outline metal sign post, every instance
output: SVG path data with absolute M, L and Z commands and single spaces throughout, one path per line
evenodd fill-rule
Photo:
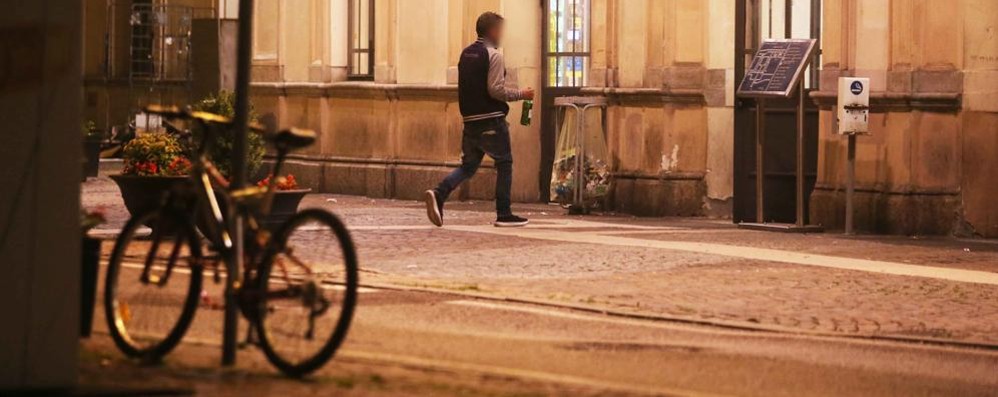
M 756 105 L 756 201 L 756 223 L 765 223 L 764 196 L 764 179 L 765 169 L 764 165 L 765 127 L 765 98 L 757 98 Z
M 756 98 L 756 223 L 740 223 L 741 228 L 772 231 L 811 233 L 824 231 L 821 227 L 807 225 L 804 200 L 805 178 L 804 164 L 805 110 L 807 92 L 802 75 L 812 60 L 817 40 L 812 39 L 783 39 L 779 40 L 764 40 L 754 58 L 751 65 L 739 87 L 737 94 L 742 97 Z M 796 90 L 798 98 L 797 104 L 796 187 L 796 222 L 790 225 L 766 222 L 765 213 L 765 119 L 765 104 L 767 98 L 790 98 Z
M 855 183 L 855 168 L 857 136 L 869 133 L 870 91 L 870 80 L 866 78 L 857 78 L 846 77 L 840 78 L 838 94 L 837 134 L 846 135 L 848 139 L 848 148 L 845 208 L 846 206 L 845 234 L 854 234 L 854 205 Z
M 845 234 L 849 235 L 854 234 L 854 205 L 855 183 L 855 170 L 856 148 L 856 134 L 848 134 L 847 173 L 846 206 Z
M 251 68 L 253 23 L 254 0 L 240 0 L 239 5 L 239 19 L 237 45 L 237 69 L 235 89 L 234 119 L 232 127 L 235 133 L 232 163 L 233 175 L 232 188 L 237 189 L 244 187 L 246 182 L 246 161 L 249 114 L 249 88 Z M 240 286 L 239 278 L 243 269 L 244 231 L 241 217 L 235 216 L 235 221 L 233 258 L 226 262 L 236 265 L 226 270 L 225 305 L 223 332 L 223 341 L 222 366 L 233 366 L 236 361 L 237 338 L 239 314 L 236 295 Z M 229 211 L 233 210 L 233 206 L 229 206 Z

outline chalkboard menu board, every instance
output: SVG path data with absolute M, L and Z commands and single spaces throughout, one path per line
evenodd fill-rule
M 738 96 L 755 97 L 790 97 L 797 83 L 812 57 L 816 41 L 812 39 L 769 39 L 763 41 L 753 59 L 752 63 L 738 89 Z

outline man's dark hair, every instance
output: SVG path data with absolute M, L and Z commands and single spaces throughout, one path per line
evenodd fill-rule
M 495 27 L 503 22 L 504 18 L 500 15 L 496 13 L 492 12 L 484 12 L 478 19 L 476 25 L 476 32 L 479 37 L 484 37 L 490 31 Z

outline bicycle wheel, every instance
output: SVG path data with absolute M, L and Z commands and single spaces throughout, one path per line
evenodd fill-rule
M 291 218 L 272 236 L 259 271 L 255 317 L 261 345 L 269 361 L 286 374 L 292 376 L 303 376 L 321 367 L 332 357 L 345 338 L 351 322 L 356 301 L 358 284 L 357 263 L 354 246 L 346 228 L 335 216 L 326 211 L 313 209 L 301 212 Z
M 200 245 L 196 232 L 184 214 L 163 208 L 158 208 L 133 217 L 126 224 L 117 240 L 109 263 L 105 285 L 104 308 L 109 331 L 118 348 L 128 356 L 156 361 L 177 346 L 190 324 L 198 304 L 202 285 L 202 271 Z

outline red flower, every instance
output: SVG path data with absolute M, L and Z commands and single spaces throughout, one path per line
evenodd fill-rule
M 275 186 L 277 190 L 282 191 L 294 190 L 298 189 L 298 184 L 293 174 L 288 174 L 287 176 L 282 178 L 278 178 Z M 265 188 L 269 186 L 271 182 L 272 175 L 268 175 L 267 177 L 257 183 L 257 187 Z

